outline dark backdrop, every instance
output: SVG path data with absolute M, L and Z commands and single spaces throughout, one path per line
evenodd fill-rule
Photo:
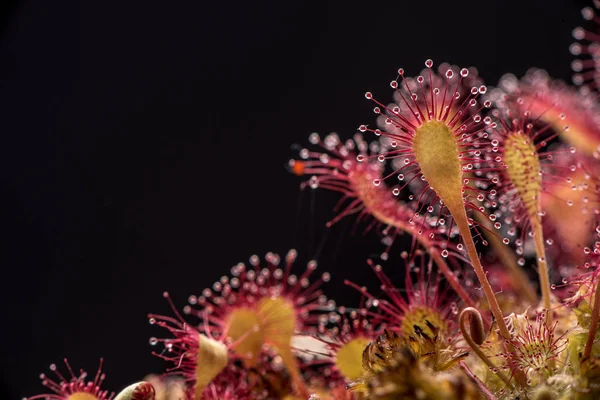
M 356 298 L 342 280 L 373 281 L 364 260 L 382 250 L 376 237 L 351 236 L 352 220 L 341 223 L 324 239 L 324 226 L 337 197 L 322 192 L 299 194 L 299 179 L 285 171 L 284 165 L 293 154 L 291 143 L 305 144 L 310 132 L 353 134 L 361 123 L 373 123 L 372 106 L 362 96 L 367 89 L 391 100 L 390 81 L 400 65 L 413 75 L 420 71 L 426 58 L 476 67 L 491 85 L 506 71 L 521 75 L 531 66 L 545 67 L 553 76 L 569 80 L 571 31 L 581 20 L 579 10 L 586 1 L 508 0 L 356 2 L 270 2 L 144 1 L 90 2 L 35 0 L 4 3 L 0 44 L 0 174 L 2 180 L 0 202 L 1 327 L 0 362 L 4 398 L 15 399 L 43 391 L 37 376 L 51 364 L 68 356 L 76 368 L 95 369 L 99 356 L 105 356 L 106 386 L 115 390 L 151 371 L 160 372 L 162 364 L 151 356 L 147 338 L 161 333 L 147 324 L 147 312 L 170 313 L 161 293 L 168 289 L 179 305 L 252 254 L 298 248 L 302 264 L 318 255 L 321 267 L 334 275 L 327 292 L 345 302 Z M 402 267 L 389 266 L 400 277 Z

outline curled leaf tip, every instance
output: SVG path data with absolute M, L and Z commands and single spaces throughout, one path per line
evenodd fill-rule
M 115 398 L 114 400 L 155 400 L 155 390 L 152 384 L 148 382 L 142 381 L 143 382 L 138 382 L 131 385 L 122 390 Z

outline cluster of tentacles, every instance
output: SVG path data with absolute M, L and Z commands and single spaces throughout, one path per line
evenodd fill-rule
M 367 262 L 381 284 L 373 290 L 348 281 L 348 287 L 359 292 L 362 300 L 356 307 L 338 306 L 320 288 L 332 278 L 325 272 L 316 277 L 317 261 L 308 261 L 305 268 L 297 268 L 294 249 L 282 257 L 272 252 L 239 264 L 210 287 L 187 297 L 187 304 L 179 308 L 180 296 L 164 295 L 172 309 L 172 315 L 147 315 L 156 335 L 150 339 L 154 354 L 168 364 L 165 373 L 153 375 L 115 395 L 102 388 L 104 377 L 99 368 L 95 376 L 73 371 L 67 361 L 64 374 L 52 364 L 53 377 L 40 376 L 50 394 L 36 395 L 27 399 L 83 400 L 166 399 L 588 399 L 600 398 L 600 223 L 600 98 L 600 31 L 599 1 L 582 11 L 590 26 L 573 30 L 578 42 L 572 45 L 575 86 L 553 79 L 541 69 L 532 69 L 521 79 L 507 73 L 494 87 L 488 87 L 475 69 L 425 61 L 425 68 L 413 78 L 401 68 L 390 84 L 393 94 L 387 101 L 368 91 L 365 96 L 374 108 L 376 123 L 362 125 L 350 136 L 311 134 L 308 142 L 289 163 L 289 171 L 302 178 L 301 190 L 334 191 L 340 200 L 327 226 L 334 231 L 339 220 L 354 217 L 357 229 L 382 238 L 380 261 Z M 402 265 L 386 265 L 387 260 L 397 253 Z M 389 276 L 403 274 L 398 283 Z

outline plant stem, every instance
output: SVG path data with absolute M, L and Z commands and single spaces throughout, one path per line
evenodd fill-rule
M 479 259 L 475 245 L 471 235 L 466 215 L 466 211 L 463 206 L 461 214 L 451 212 L 454 217 L 457 226 L 465 244 L 467 251 L 476 274 L 481 284 L 493 315 L 494 315 L 500 334 L 506 341 L 507 350 L 511 352 L 515 351 L 514 347 L 509 342 L 511 336 L 494 293 Z M 526 378 L 523 371 L 517 371 L 515 378 L 520 385 L 526 385 Z M 457 215 L 463 218 L 456 218 Z
M 507 327 L 501 310 L 498 302 L 480 261 L 471 233 L 466 214 L 466 211 L 463 206 L 460 210 L 450 210 L 466 247 L 469 258 L 489 304 L 490 309 L 497 323 L 501 335 L 508 341 L 511 337 L 510 333 Z

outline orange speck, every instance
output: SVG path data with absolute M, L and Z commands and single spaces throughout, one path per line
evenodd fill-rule
M 303 176 L 304 174 L 305 167 L 305 163 L 301 161 L 295 160 L 291 167 L 294 174 L 298 176 Z

